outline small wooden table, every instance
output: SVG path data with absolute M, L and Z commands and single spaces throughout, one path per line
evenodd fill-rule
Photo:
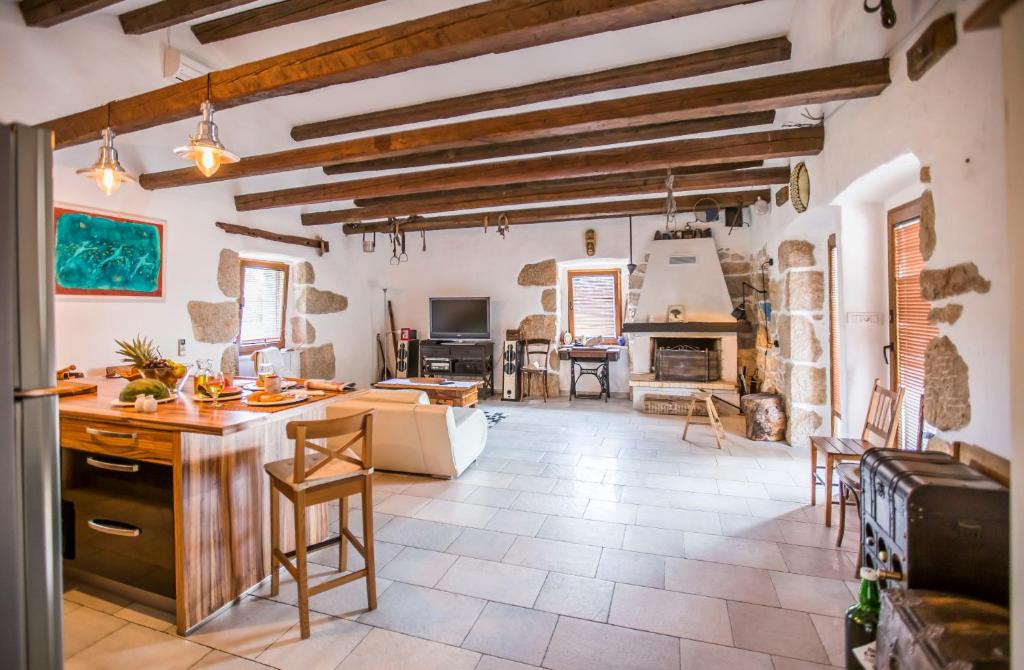
M 610 394 L 610 384 L 609 363 L 619 359 L 621 347 L 613 345 L 601 345 L 597 346 L 564 346 L 557 349 L 559 360 L 570 360 L 571 372 L 571 378 L 569 399 L 577 398 L 599 399 L 603 397 L 606 402 Z M 600 385 L 599 393 L 582 395 L 576 392 L 576 388 L 579 378 L 587 375 L 595 377 Z M 581 361 L 585 361 L 590 367 L 585 366 Z
M 376 389 L 404 389 L 419 390 L 425 392 L 433 404 L 446 405 L 454 407 L 475 407 L 478 402 L 478 388 L 484 385 L 484 381 L 457 381 L 453 380 L 443 385 L 438 379 L 428 378 L 412 378 L 408 379 L 390 379 L 373 384 Z

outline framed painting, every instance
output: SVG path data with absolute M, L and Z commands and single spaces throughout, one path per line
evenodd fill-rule
M 149 297 L 158 298 L 163 296 L 164 243 L 164 225 L 159 222 L 61 207 L 54 209 L 56 246 L 54 259 L 56 291 L 59 295 L 114 296 Z

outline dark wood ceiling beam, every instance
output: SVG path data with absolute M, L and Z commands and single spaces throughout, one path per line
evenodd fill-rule
M 779 108 L 878 95 L 890 82 L 888 60 L 880 59 L 747 80 L 628 97 L 571 106 L 552 108 L 402 131 L 244 158 L 238 163 L 223 166 L 212 179 L 229 179 L 346 162 L 356 162 L 380 158 L 494 143 L 516 142 L 556 137 L 573 137 L 577 134 L 729 115 L 769 111 Z M 165 188 L 208 182 L 194 166 L 171 171 L 142 175 L 138 183 L 148 189 Z
M 670 168 L 598 175 L 591 175 L 536 183 L 504 184 L 496 186 L 436 191 L 395 196 L 391 195 L 354 199 L 355 207 L 372 207 L 380 205 L 410 205 L 437 200 L 445 200 L 451 202 L 461 202 L 482 193 L 499 194 L 512 192 L 517 189 L 526 188 L 540 189 L 545 187 L 555 189 L 601 184 L 607 184 L 656 178 L 664 180 L 669 170 L 676 176 L 684 176 L 738 170 L 743 170 L 763 167 L 763 161 L 749 161 L 745 162 L 685 167 L 674 166 Z
M 21 0 L 18 5 L 25 24 L 32 27 L 51 27 L 112 5 L 119 0 Z
M 276 27 L 282 26 L 349 10 L 377 3 L 382 0 L 283 0 L 278 2 L 193 25 L 190 29 L 200 43 L 205 44 L 245 35 Z
M 353 223 L 376 219 L 472 209 L 494 208 L 548 202 L 589 199 L 603 197 L 653 194 L 666 191 L 666 174 L 651 177 L 613 181 L 609 176 L 593 179 L 559 180 L 551 182 L 519 184 L 468 190 L 459 195 L 435 199 L 303 214 L 301 218 L 303 225 L 318 225 L 332 223 Z M 738 188 L 784 184 L 789 183 L 790 171 L 787 167 L 737 171 L 727 171 L 674 177 L 673 189 L 678 192 L 708 189 Z
M 332 175 L 448 164 L 498 158 L 502 158 L 616 144 L 674 138 L 701 133 L 729 130 L 761 125 L 770 125 L 774 122 L 775 111 L 715 117 L 710 119 L 699 119 L 636 127 L 588 132 L 570 136 L 544 137 L 526 141 L 479 145 L 440 151 L 432 151 L 365 161 L 343 163 L 325 166 L 324 174 Z
M 970 32 L 1000 27 L 1001 15 L 1011 8 L 1019 0 L 986 0 L 977 7 L 973 13 L 968 16 L 964 23 L 964 27 L 965 31 Z
M 565 154 L 503 162 L 486 163 L 323 184 L 235 196 L 236 210 L 244 211 L 327 202 L 384 195 L 396 195 L 504 184 L 541 181 L 591 175 L 620 173 L 646 170 L 719 164 L 816 154 L 822 149 L 824 133 L 820 126 L 648 144 L 596 151 Z
M 288 95 L 493 53 L 501 53 L 636 26 L 747 3 L 755 0 L 529 0 L 489 0 L 370 31 L 345 37 L 211 73 L 212 100 L 220 110 L 279 96 Z M 200 105 L 206 97 L 206 80 L 196 79 L 168 86 L 111 103 L 110 125 L 119 135 L 197 116 Z M 97 107 L 40 124 L 54 130 L 57 149 L 96 140 L 107 123 L 107 103 Z
M 513 107 L 586 94 L 698 76 L 790 59 L 791 45 L 787 37 L 778 37 L 660 60 L 504 89 L 440 100 L 296 126 L 290 134 L 297 141 L 443 119 L 486 111 Z
M 488 212 L 423 218 L 402 224 L 401 230 L 409 232 L 452 229 L 483 228 L 486 216 L 489 226 L 496 226 L 500 215 L 505 214 L 510 225 L 523 225 L 553 222 L 565 222 L 619 217 L 662 214 L 665 210 L 666 198 L 627 200 L 540 208 L 495 210 Z M 735 207 L 752 205 L 757 199 L 767 200 L 770 196 L 770 189 L 736 192 L 722 192 L 675 197 L 677 209 L 684 211 L 698 205 L 701 200 L 712 199 L 721 207 Z M 385 233 L 391 231 L 391 225 L 386 221 L 345 224 L 342 230 L 347 236 L 373 232 Z
M 124 33 L 136 35 L 155 31 L 249 3 L 253 0 L 221 0 L 217 1 L 203 0 L 163 0 L 119 15 L 119 19 Z

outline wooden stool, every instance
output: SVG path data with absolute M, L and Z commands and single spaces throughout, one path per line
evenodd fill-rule
M 710 394 L 702 393 L 694 393 L 690 395 L 690 402 L 683 433 L 682 439 L 686 440 L 687 434 L 691 423 L 697 423 L 701 425 L 712 425 L 716 442 L 718 450 L 722 448 L 722 442 L 726 439 L 726 435 L 718 414 L 713 402 L 713 398 Z M 694 421 L 694 411 L 698 404 L 703 402 L 709 419 L 706 423 L 702 421 Z
M 362 578 L 366 578 L 368 610 L 376 609 L 376 596 L 372 504 L 372 408 L 334 419 L 289 422 L 286 427 L 288 438 L 295 440 L 295 458 L 265 464 L 265 470 L 270 477 L 271 551 L 271 595 L 279 593 L 279 566 L 283 565 L 296 581 L 301 635 L 304 640 L 310 636 L 309 617 L 309 600 L 311 596 Z M 364 569 L 327 580 L 310 588 L 308 582 L 305 513 L 307 507 L 338 499 L 340 507 L 339 572 L 346 571 L 347 555 L 346 539 L 364 557 Z M 278 491 L 292 501 L 294 509 L 295 543 L 295 564 L 280 549 L 280 516 Z M 363 544 L 349 530 L 348 495 L 362 495 Z M 309 439 L 327 439 L 326 446 L 311 443 Z M 361 454 L 357 455 L 351 448 L 362 440 Z M 306 456 L 306 448 L 315 451 L 316 455 Z

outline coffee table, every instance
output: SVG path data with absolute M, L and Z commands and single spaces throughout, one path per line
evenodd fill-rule
M 428 396 L 432 403 L 457 407 L 475 407 L 478 402 L 478 388 L 484 385 L 484 381 L 458 381 L 454 380 L 442 385 L 439 378 L 411 378 L 407 379 L 389 379 L 373 384 L 376 389 L 408 389 L 424 391 Z

